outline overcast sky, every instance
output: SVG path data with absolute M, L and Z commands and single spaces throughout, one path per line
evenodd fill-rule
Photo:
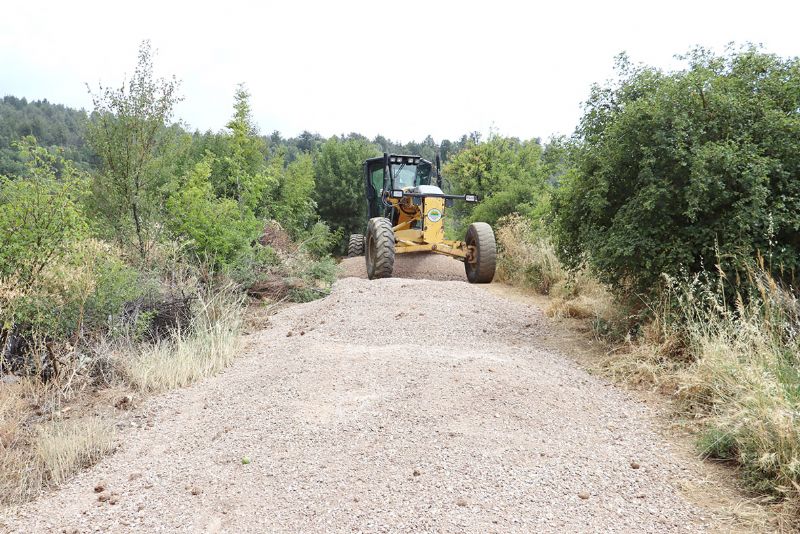
M 85 83 L 117 85 L 134 69 L 139 41 L 149 38 L 157 51 L 156 72 L 179 77 L 184 98 L 176 114 L 193 128 L 219 130 L 232 113 L 232 97 L 237 83 L 244 82 L 252 94 L 253 114 L 262 134 L 277 130 L 290 137 L 306 129 L 328 135 L 357 131 L 371 137 L 379 133 L 399 141 L 420 140 L 430 133 L 437 140 L 492 128 L 502 134 L 528 138 L 573 132 L 591 84 L 611 77 L 614 56 L 625 50 L 634 61 L 671 69 L 679 65 L 672 57 L 698 44 L 721 51 L 728 41 L 762 43 L 768 51 L 785 56 L 800 56 L 800 1 L 591 1 L 508 2 L 503 0 L 465 1 L 260 1 L 215 1 L 32 1 L 3 2 L 0 8 L 0 93 L 90 108 Z

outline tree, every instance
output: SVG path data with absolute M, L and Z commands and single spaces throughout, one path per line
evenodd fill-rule
M 274 203 L 273 213 L 274 217 L 294 238 L 298 238 L 302 233 L 310 229 L 317 219 L 316 210 L 316 204 L 312 198 L 315 186 L 314 168 L 312 157 L 308 154 L 300 154 L 296 160 L 289 164 L 281 174 L 280 182 Z
M 263 212 L 265 208 L 264 203 L 264 196 L 271 185 L 269 177 L 264 173 L 267 150 L 267 145 L 259 135 L 251 116 L 250 95 L 243 84 L 239 84 L 235 94 L 234 115 L 226 126 L 230 132 L 227 137 L 228 145 L 228 154 L 222 159 L 223 167 L 223 182 L 217 186 L 220 195 L 235 199 L 241 205 L 255 212 Z
M 373 144 L 363 140 L 341 140 L 335 136 L 323 143 L 314 163 L 315 181 L 314 199 L 317 204 L 320 217 L 335 230 L 341 229 L 344 236 L 353 233 L 363 233 L 366 226 L 366 205 L 363 164 L 366 159 L 381 154 Z
M 467 148 L 455 155 L 445 167 L 444 174 L 457 193 L 477 194 L 482 201 L 476 205 L 457 203 L 454 210 L 455 215 L 467 223 L 480 220 L 495 225 L 501 217 L 515 213 L 532 216 L 538 215 L 546 204 L 550 188 L 548 182 L 548 167 L 544 164 L 542 147 L 534 140 L 521 142 L 517 139 L 493 135 L 485 142 L 472 142 Z
M 169 215 L 168 224 L 172 232 L 177 238 L 186 240 L 198 256 L 220 269 L 228 268 L 247 251 L 258 236 L 261 225 L 251 211 L 231 198 L 218 198 L 209 179 L 212 171 L 213 156 L 207 155 L 184 176 L 176 191 L 171 195 L 167 203 Z
M 556 199 L 556 235 L 562 256 L 572 266 L 587 260 L 603 280 L 624 291 L 648 292 L 658 284 L 661 274 L 696 273 L 719 266 L 732 280 L 738 261 L 763 254 L 776 274 L 794 273 L 800 262 L 800 59 L 784 59 L 749 48 L 719 56 L 698 48 L 685 57 L 689 68 L 668 74 L 652 68 L 633 66 L 623 55 L 618 62 L 619 81 L 606 87 L 594 86 L 578 130 L 577 173 L 566 180 Z
M 170 132 L 166 127 L 171 122 L 174 106 L 180 99 L 176 93 L 179 83 L 174 79 L 154 78 L 151 46 L 149 41 L 143 41 L 139 50 L 137 66 L 131 79 L 117 89 L 100 86 L 98 94 L 92 93 L 94 110 L 87 134 L 90 143 L 102 162 L 102 171 L 96 175 L 93 185 L 95 196 L 99 200 L 94 207 L 112 229 L 120 243 L 127 244 L 132 230 L 140 258 L 145 259 L 160 225 L 154 224 L 161 207 L 160 189 L 164 184 L 164 173 L 158 172 L 158 161 L 168 140 Z
M 28 137 L 19 143 L 21 158 L 25 163 L 25 172 L 17 178 L 0 177 L 0 277 L 12 281 L 20 291 L 25 292 L 35 285 L 41 273 L 50 263 L 59 259 L 68 252 L 69 246 L 86 232 L 87 223 L 80 204 L 80 196 L 84 189 L 86 176 L 75 168 L 73 164 L 37 145 L 35 139 Z

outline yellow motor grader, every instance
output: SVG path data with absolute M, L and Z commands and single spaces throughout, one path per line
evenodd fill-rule
M 444 223 L 446 212 L 457 201 L 478 202 L 477 196 L 472 194 L 457 195 L 443 193 L 439 159 L 437 155 L 435 169 L 431 162 L 414 155 L 399 155 L 384 153 L 382 157 L 367 159 L 364 165 L 368 219 L 366 234 L 351 234 L 348 245 L 348 256 L 365 256 L 369 279 L 392 277 L 395 254 L 416 253 L 434 253 L 449 256 L 464 263 L 467 277 L 470 283 L 489 283 L 493 280 L 496 264 L 496 244 L 493 230 L 488 223 L 478 222 L 470 224 L 463 242 L 445 239 Z M 431 183 L 435 176 L 436 184 Z

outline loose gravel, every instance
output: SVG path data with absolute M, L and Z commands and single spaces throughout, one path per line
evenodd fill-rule
M 282 310 L 260 333 L 250 336 L 249 350 L 224 373 L 194 386 L 153 398 L 140 410 L 140 423 L 125 432 L 119 451 L 36 501 L 0 514 L 0 523 L 9 532 L 700 532 L 709 527 L 704 511 L 687 502 L 676 488 L 690 475 L 656 433 L 650 409 L 609 384 L 586 373 L 565 356 L 545 349 L 538 341 L 549 327 L 539 308 L 502 298 L 463 281 L 463 265 L 447 258 L 426 257 L 398 259 L 396 275 L 423 278 L 430 271 L 442 280 L 395 278 L 372 281 L 352 276 L 338 280 L 328 298 Z M 363 257 L 344 261 L 344 273 L 363 277 Z M 101 480 L 104 493 L 117 497 L 100 502 L 95 488 Z

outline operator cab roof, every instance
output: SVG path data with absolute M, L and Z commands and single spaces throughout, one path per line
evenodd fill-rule
M 407 155 L 389 154 L 389 164 L 399 164 L 416 165 L 423 162 L 426 163 L 431 164 L 431 162 L 417 155 Z M 367 165 L 378 162 L 383 162 L 383 156 L 379 156 L 377 157 L 366 159 Z

